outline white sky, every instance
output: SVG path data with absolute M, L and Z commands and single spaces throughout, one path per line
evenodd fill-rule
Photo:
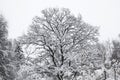
M 0 14 L 4 14 L 3 15 L 6 19 L 8 23 L 9 29 L 9 38 L 15 38 L 21 35 L 26 31 L 28 27 L 32 22 L 32 18 L 35 16 L 39 16 L 42 10 L 46 8 L 52 7 L 63 8 L 69 8 L 73 14 L 74 13 L 76 15 L 80 13 L 82 16 L 84 21 L 92 25 L 96 26 L 100 26 L 100 31 L 99 29 L 100 35 L 100 41 L 108 40 L 109 39 L 113 39 L 117 38 L 119 33 L 120 33 L 120 0 L 0 0 Z

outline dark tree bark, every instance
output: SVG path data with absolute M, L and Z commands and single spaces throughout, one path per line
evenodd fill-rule
M 107 79 L 106 72 L 104 69 L 104 80 L 106 80 Z
M 116 71 L 115 67 L 114 70 L 114 80 L 117 80 Z

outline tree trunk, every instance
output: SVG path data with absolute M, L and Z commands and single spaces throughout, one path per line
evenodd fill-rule
M 58 73 L 57 76 L 58 80 L 63 80 L 63 76 L 60 76 Z
M 104 69 L 104 80 L 106 80 L 107 79 L 106 72 Z
M 117 80 L 116 71 L 115 67 L 114 70 L 114 80 Z

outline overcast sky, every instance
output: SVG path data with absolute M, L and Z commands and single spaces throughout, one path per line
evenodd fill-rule
M 100 31 L 99 29 L 100 34 L 100 38 L 98 38 L 102 41 L 110 39 L 114 39 L 118 37 L 118 35 L 120 32 L 120 0 L 0 0 L 0 14 L 4 14 L 3 15 L 6 19 L 8 23 L 9 29 L 9 38 L 15 38 L 21 35 L 26 31 L 28 27 L 31 23 L 34 16 L 39 16 L 42 10 L 46 8 L 52 7 L 63 8 L 69 8 L 73 14 L 77 15 L 80 13 L 82 16 L 84 21 L 94 26 L 100 26 Z

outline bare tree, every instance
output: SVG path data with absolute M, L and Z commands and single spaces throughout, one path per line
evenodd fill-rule
M 36 68 L 37 72 L 43 75 L 48 77 L 52 77 L 55 80 L 62 80 L 66 79 L 71 80 L 69 79 L 74 80 L 77 76 L 81 75 L 80 70 L 82 70 L 81 66 L 82 67 L 87 66 L 88 63 L 89 65 L 89 61 L 87 59 L 88 55 L 86 55 L 87 51 L 90 47 L 90 45 L 94 44 L 98 39 L 97 38 L 98 32 L 98 28 L 90 25 L 84 22 L 81 18 L 81 16 L 76 17 L 67 9 L 63 8 L 63 9 L 54 8 L 50 8 L 48 9 L 42 10 L 42 17 L 40 17 L 36 16 L 33 20 L 33 22 L 29 29 L 28 33 L 21 38 L 21 42 L 28 47 L 32 45 L 33 47 L 33 53 L 39 54 L 38 55 L 34 61 L 34 64 L 36 64 Z

